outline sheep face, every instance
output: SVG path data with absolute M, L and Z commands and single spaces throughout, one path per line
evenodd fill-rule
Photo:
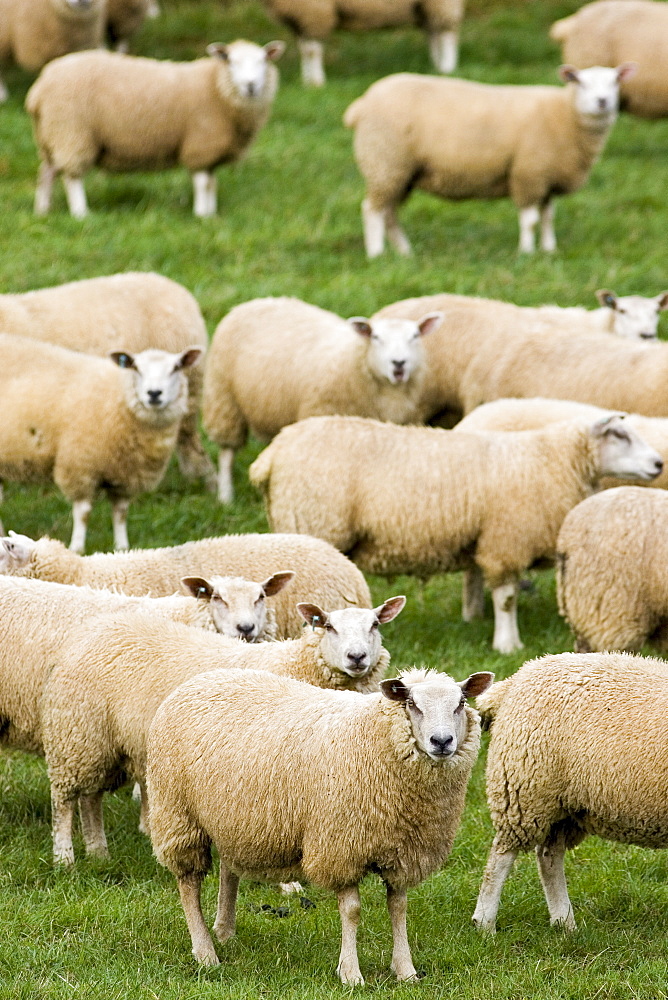
M 663 468 L 663 460 L 660 454 L 647 444 L 627 422 L 623 414 L 614 414 L 596 421 L 590 429 L 599 451 L 599 470 L 601 476 L 611 476 L 619 478 L 647 481 L 653 479 L 660 474 Z
M 607 290 L 598 290 L 595 295 L 601 305 L 610 309 L 614 312 L 613 330 L 616 335 L 630 339 L 646 340 L 656 340 L 658 332 L 659 313 L 668 307 L 668 292 L 663 292 L 654 297 L 645 297 L 636 295 L 620 297 L 616 296 L 614 292 Z
M 11 575 L 27 565 L 30 560 L 31 554 L 36 545 L 35 541 L 27 536 L 20 535 L 10 531 L 9 537 L 0 538 L 0 574 Z
M 355 679 L 363 678 L 377 665 L 382 649 L 382 642 L 379 632 L 379 625 L 390 621 L 399 614 L 405 604 L 405 597 L 401 596 L 390 599 L 376 609 L 347 608 L 327 613 L 315 605 L 302 603 L 297 605 L 297 609 L 308 624 L 315 628 L 324 629 L 320 645 L 320 653 L 324 661 L 331 669 L 340 671 Z
M 422 336 L 437 328 L 443 320 L 443 312 L 429 313 L 417 322 L 398 319 L 379 319 L 371 322 L 361 317 L 353 317 L 348 322 L 357 333 L 368 339 L 367 363 L 369 368 L 379 380 L 387 379 L 391 384 L 406 383 L 423 363 Z
M 459 684 L 446 674 L 440 674 L 434 671 L 413 670 L 405 672 L 399 677 L 381 682 L 381 693 L 390 700 L 401 702 L 405 709 L 417 748 L 433 760 L 444 761 L 452 758 L 468 735 L 469 721 L 465 709 L 466 699 L 480 695 L 490 686 L 495 674 L 488 672 L 475 673 Z
M 249 642 L 256 642 L 262 635 L 266 626 L 267 612 L 265 598 L 273 596 L 289 584 L 295 574 L 291 571 L 275 573 L 262 583 L 253 582 L 240 577 L 213 577 L 210 581 L 196 577 L 184 577 L 181 582 L 184 588 L 195 597 L 209 602 L 214 625 L 218 632 L 230 638 L 240 639 Z
M 620 81 L 633 75 L 636 68 L 636 64 L 626 63 L 615 68 L 596 66 L 578 70 L 570 66 L 561 66 L 559 72 L 560 78 L 566 82 L 575 83 L 574 106 L 579 116 L 592 120 L 593 125 L 599 124 L 606 129 L 617 114 L 619 105 L 619 87 Z
M 207 53 L 213 57 L 221 60 L 226 64 L 229 77 L 238 96 L 244 99 L 264 97 L 268 86 L 268 72 L 269 64 L 277 60 L 283 53 L 285 46 L 283 42 L 275 41 L 262 46 L 242 40 L 238 40 L 226 45 L 213 43 L 207 47 Z M 269 86 L 275 87 L 273 76 Z
M 112 352 L 109 356 L 120 368 L 127 371 L 128 377 L 124 386 L 127 405 L 139 419 L 156 424 L 169 423 L 186 413 L 188 386 L 183 370 L 197 363 L 202 353 L 202 349 L 193 347 L 177 354 L 155 349 L 149 349 L 134 355 L 122 351 Z

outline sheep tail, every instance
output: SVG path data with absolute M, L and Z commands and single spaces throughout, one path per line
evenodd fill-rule
M 490 729 L 495 718 L 512 677 L 493 684 L 490 688 L 476 699 L 476 707 L 480 714 L 483 729 Z
M 556 42 L 562 42 L 566 40 L 571 30 L 571 22 L 574 18 L 570 17 L 564 18 L 553 23 L 549 31 L 549 35 L 552 40 Z

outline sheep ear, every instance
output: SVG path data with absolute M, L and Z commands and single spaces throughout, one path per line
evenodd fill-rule
M 347 321 L 354 330 L 362 336 L 370 338 L 372 334 L 372 327 L 368 319 L 361 317 L 353 317 L 347 320 Z
M 598 290 L 595 294 L 597 299 L 601 306 L 605 306 L 612 309 L 616 309 L 617 299 L 616 294 L 612 291 L 603 289 L 605 290 Z
M 568 65 L 561 65 L 558 70 L 558 75 L 562 82 L 570 82 L 579 83 L 579 75 L 578 71 L 575 67 Z
M 199 361 L 203 353 L 202 349 L 198 347 L 192 347 L 183 351 L 176 362 L 174 369 L 176 371 L 193 366 Z
M 220 59 L 224 61 L 227 61 L 229 57 L 227 46 L 221 43 L 212 43 L 206 46 L 206 52 L 209 56 Z
M 18 568 L 24 566 L 29 562 L 31 553 L 34 547 L 35 543 L 25 536 L 16 536 L 14 537 L 1 539 L 3 549 L 11 558 Z
M 298 603 L 296 606 L 299 613 L 309 625 L 315 628 L 323 628 L 329 621 L 328 615 L 317 606 L 309 603 Z
M 636 74 L 638 67 L 638 63 L 634 62 L 626 62 L 617 67 L 617 77 L 618 81 L 629 79 Z
M 657 306 L 659 311 L 662 311 L 668 309 L 668 291 L 664 291 L 657 296 L 656 297 Z
M 419 335 L 426 335 L 439 327 L 444 319 L 444 313 L 439 311 L 427 314 L 418 321 L 418 325 Z
M 135 359 L 134 356 L 126 352 L 115 352 L 109 352 L 109 357 L 118 367 L 126 369 L 136 369 Z
M 186 592 L 190 593 L 193 597 L 210 601 L 212 597 L 214 588 L 212 584 L 203 578 L 197 577 L 183 577 L 180 582 L 183 588 Z
M 590 430 L 593 437 L 598 438 L 603 437 L 618 426 L 621 421 L 625 418 L 626 414 L 617 412 L 605 416 L 598 419 L 591 425 Z
M 380 606 L 374 609 L 380 624 L 386 623 L 394 619 L 403 609 L 406 603 L 406 597 L 402 595 L 387 600 Z
M 264 50 L 269 61 L 276 62 L 283 54 L 286 47 L 285 42 L 278 40 L 274 40 L 264 45 Z
M 380 686 L 381 693 L 389 700 L 394 701 L 398 701 L 405 704 L 409 697 L 410 693 L 408 689 L 400 678 L 394 678 L 381 681 Z
M 270 597 L 274 596 L 284 589 L 291 581 L 295 574 L 293 571 L 276 572 L 261 584 L 262 589 L 266 597 Z
M 494 681 L 494 673 L 486 671 L 471 674 L 467 679 L 459 684 L 460 687 L 467 698 L 477 697 L 486 691 Z

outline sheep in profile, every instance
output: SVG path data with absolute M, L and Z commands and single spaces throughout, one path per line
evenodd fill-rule
M 568 307 L 544 306 L 538 307 L 539 319 L 553 321 L 561 327 L 571 323 L 577 329 L 608 332 L 627 339 L 643 341 L 655 341 L 658 337 L 658 327 L 660 312 L 668 308 L 668 292 L 664 291 L 653 297 L 636 295 L 618 296 L 612 291 L 603 289 L 596 292 L 596 296 L 600 304 L 600 308 L 595 310 L 587 310 L 581 307 Z
M 393 932 L 392 970 L 400 981 L 417 979 L 406 934 L 406 889 L 420 883 L 446 861 L 459 823 L 468 780 L 479 749 L 479 717 L 465 701 L 488 687 L 494 675 L 476 672 L 459 684 L 445 674 L 413 669 L 382 683 L 379 695 L 318 691 L 299 682 L 254 671 L 209 672 L 181 685 L 158 709 L 148 738 L 147 763 L 152 841 L 157 858 L 175 874 L 196 960 L 208 966 L 219 962 L 201 911 L 200 885 L 211 866 L 211 844 L 215 843 L 221 856 L 219 901 L 214 933 L 221 942 L 234 934 L 238 879 L 305 878 L 337 893 L 342 927 L 342 944 L 337 972 L 343 983 L 363 983 L 355 942 L 360 913 L 359 883 L 368 872 L 378 872 L 384 881 Z
M 234 308 L 218 325 L 211 344 L 205 376 L 203 400 L 203 424 L 208 435 L 219 447 L 219 498 L 222 503 L 232 502 L 233 494 L 231 471 L 235 451 L 244 445 L 249 428 L 262 439 L 270 439 L 286 425 L 316 414 L 355 414 L 403 424 L 419 420 L 417 407 L 425 374 L 423 337 L 441 323 L 441 313 L 425 313 L 415 321 L 393 319 L 372 321 L 357 317 L 346 322 L 332 313 L 293 298 L 254 299 Z M 298 378 L 296 367 L 300 358 L 308 358 L 308 365 L 300 365 Z
M 553 225 L 554 195 L 570 193 L 583 187 L 617 117 L 620 81 L 631 76 L 635 66 L 626 63 L 614 69 L 595 66 L 579 71 L 566 65 L 560 69 L 561 79 L 570 85 L 564 90 L 545 86 L 504 86 L 402 73 L 377 81 L 345 111 L 344 125 L 355 130 L 355 158 L 368 187 L 362 206 L 365 248 L 369 258 L 382 254 L 386 234 L 399 253 L 410 254 L 410 245 L 396 218 L 396 210 L 414 187 L 450 199 L 511 197 L 519 212 L 521 252 L 534 252 L 534 228 L 541 221 L 541 249 L 551 252 L 557 248 Z M 438 121 L 447 123 L 447 128 L 434 127 Z
M 106 52 L 79 53 L 56 61 L 44 69 L 26 97 L 26 108 L 31 115 L 41 163 L 35 200 L 36 214 L 49 212 L 54 178 L 62 173 L 70 214 L 81 219 L 89 213 L 82 178 L 93 165 L 114 171 L 159 169 L 180 165 L 191 171 L 194 191 L 194 215 L 201 217 L 215 216 L 217 208 L 217 184 L 214 170 L 219 164 L 235 162 L 243 155 L 268 118 L 278 84 L 278 74 L 273 62 L 284 52 L 283 42 L 271 42 L 263 47 L 240 39 L 227 45 L 215 43 L 207 46 L 208 57 L 187 63 L 154 60 Z

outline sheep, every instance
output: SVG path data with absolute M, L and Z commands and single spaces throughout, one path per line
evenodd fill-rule
M 212 841 L 220 852 L 220 889 L 214 933 L 221 942 L 234 935 L 237 886 L 240 878 L 302 877 L 337 893 L 342 927 L 342 944 L 337 973 L 344 984 L 364 983 L 357 957 L 356 936 L 360 913 L 359 883 L 368 872 L 377 872 L 385 883 L 393 936 L 392 970 L 400 981 L 417 980 L 406 933 L 406 892 L 444 865 L 460 820 L 468 780 L 480 746 L 479 716 L 465 701 L 488 687 L 494 674 L 476 672 L 460 683 L 436 671 L 412 669 L 381 683 L 381 693 L 369 695 L 317 691 L 297 681 L 253 671 L 208 672 L 185 683 L 159 706 L 149 733 L 147 775 L 153 847 L 158 860 L 176 876 L 195 958 L 204 965 L 220 964 L 200 909 L 200 885 L 211 866 Z
M 213 624 L 218 632 L 229 637 L 251 642 L 274 640 L 278 638 L 278 630 L 273 607 L 267 607 L 265 598 L 277 595 L 295 577 L 293 570 L 273 574 L 261 583 L 234 576 L 222 577 L 216 576 L 209 580 L 199 577 L 184 577 L 181 581 L 182 587 L 200 602 L 208 606 Z
M 183 286 L 159 274 L 131 272 L 82 280 L 20 294 L 0 294 L 0 329 L 4 332 L 51 342 L 70 349 L 103 355 L 120 349 L 138 352 L 152 347 L 176 353 L 194 345 L 204 353 L 208 345 L 206 326 L 197 301 Z M 189 388 L 187 413 L 180 423 L 177 452 L 181 472 L 189 478 L 203 477 L 211 488 L 215 488 L 215 473 L 200 441 L 197 423 L 203 380 L 203 365 L 199 364 L 184 369 Z
M 214 168 L 240 159 L 268 118 L 278 84 L 278 73 L 273 63 L 284 52 L 284 42 L 273 41 L 263 47 L 240 39 L 227 45 L 213 43 L 207 47 L 208 57 L 188 63 L 155 60 L 102 51 L 73 54 L 48 65 L 27 94 L 25 105 L 33 120 L 33 128 L 41 159 L 34 209 L 39 215 L 49 212 L 54 179 L 61 173 L 71 216 L 81 219 L 89 213 L 82 176 L 94 165 L 113 171 L 160 169 L 180 165 L 192 172 L 195 217 L 213 217 L 217 210 L 217 184 Z
M 383 253 L 385 234 L 400 254 L 410 254 L 411 246 L 396 217 L 396 209 L 416 187 L 449 199 L 511 197 L 519 212 L 520 252 L 532 253 L 535 249 L 534 228 L 541 221 L 541 249 L 555 251 L 553 196 L 580 189 L 602 151 L 617 114 L 620 81 L 631 76 L 635 66 L 626 63 L 616 68 L 592 67 L 579 71 L 569 66 L 560 67 L 560 79 L 573 85 L 563 89 L 541 86 L 503 86 L 401 73 L 377 81 L 345 111 L 344 125 L 355 130 L 354 155 L 368 188 L 362 206 L 365 249 L 370 259 Z M 434 129 L 434 121 L 447 121 L 447 128 Z
M 568 323 L 574 323 L 579 328 L 612 333 L 618 336 L 641 341 L 655 341 L 658 337 L 659 314 L 668 307 L 668 292 L 664 291 L 653 297 L 647 297 L 638 295 L 618 296 L 612 291 L 604 289 L 595 292 L 601 308 L 594 310 L 587 310 L 581 307 L 570 307 L 544 306 L 538 307 L 538 318 L 542 320 L 553 321 L 561 328 Z
M 310 600 L 329 607 L 357 606 L 367 608 L 372 606 L 369 589 L 362 574 L 353 563 L 324 541 L 295 534 L 245 534 L 206 538 L 171 547 L 115 553 L 98 553 L 85 557 L 68 550 L 60 541 L 46 537 L 35 541 L 25 536 L 10 533 L 10 537 L 0 538 L 0 573 L 101 588 L 115 587 L 126 594 L 164 596 L 178 591 L 182 578 L 196 574 L 210 576 L 222 573 L 259 580 L 280 572 L 289 565 L 295 574 L 289 590 L 277 593 L 270 598 L 277 639 L 295 638 L 302 634 L 303 619 L 295 607 L 295 603 Z
M 298 531 L 326 539 L 351 557 L 364 571 L 383 574 L 412 573 L 422 575 L 466 569 L 464 621 L 482 614 L 483 580 L 492 590 L 495 620 L 493 649 L 506 654 L 522 647 L 517 622 L 517 579 L 538 558 L 554 555 L 558 531 L 567 512 L 592 491 L 602 474 L 652 480 L 663 468 L 662 458 L 615 414 L 593 422 L 570 421 L 539 430 L 512 433 L 466 434 L 433 428 L 396 426 L 353 417 L 314 417 L 284 429 L 250 466 L 249 478 L 263 493 L 271 529 Z M 326 456 L 326 461 L 304 461 L 310 455 Z
M 393 619 L 405 605 L 405 597 L 396 597 L 373 609 L 348 608 L 327 612 L 313 604 L 301 603 L 297 606 L 302 618 L 314 627 L 299 639 L 253 644 L 245 643 L 166 621 L 156 623 L 154 615 L 138 612 L 99 618 L 77 632 L 59 653 L 43 694 L 41 707 L 43 739 L 51 784 L 55 862 L 72 863 L 72 815 L 78 797 L 96 796 L 100 804 L 103 793 L 116 787 L 130 772 L 143 786 L 147 732 L 155 711 L 167 695 L 185 680 L 203 671 L 237 667 L 264 670 L 294 677 L 309 684 L 348 691 L 375 691 L 388 666 L 390 656 L 383 647 L 377 626 Z M 86 841 L 87 853 L 106 854 L 106 841 L 99 811 L 100 822 Z
M 414 321 L 396 320 L 372 322 L 358 316 L 346 322 L 334 314 L 293 298 L 257 298 L 234 308 L 217 327 L 211 345 L 205 376 L 203 398 L 203 424 L 208 436 L 220 447 L 218 493 L 220 503 L 229 503 L 233 500 L 232 465 L 235 451 L 244 445 L 249 428 L 262 439 L 271 439 L 283 426 L 315 414 L 353 414 L 401 423 L 414 422 L 424 371 L 422 338 L 440 323 L 441 313 L 428 313 Z M 308 366 L 301 365 L 297 378 L 295 364 L 299 357 L 308 357 Z
M 98 488 L 106 491 L 111 501 L 115 548 L 128 548 L 127 513 L 132 496 L 158 486 L 176 443 L 180 421 L 187 409 L 188 384 L 183 371 L 200 360 L 201 348 L 195 347 L 176 353 L 150 349 L 133 355 L 125 351 L 112 352 L 108 360 L 20 337 L 0 333 L 0 349 L 5 359 L 0 372 L 0 393 L 3 400 L 4 418 L 0 424 L 0 478 L 28 482 L 54 482 L 73 506 L 73 529 L 70 547 L 77 553 L 84 550 L 88 517 Z
M 578 66 L 597 64 L 610 66 L 623 59 L 635 60 L 640 68 L 634 79 L 624 83 L 621 93 L 621 107 L 632 114 L 647 118 L 658 118 L 668 116 L 668 81 L 663 70 L 665 58 L 665 38 L 668 31 L 668 13 L 664 4 L 646 0 L 599 0 L 582 7 L 571 16 L 554 23 L 550 30 L 550 37 L 562 45 L 563 59 Z
M 479 929 L 494 933 L 501 889 L 520 850 L 534 849 L 552 924 L 571 931 L 576 928 L 564 873 L 564 853 L 590 835 L 646 847 L 667 848 L 665 719 L 668 708 L 668 666 L 662 661 L 620 653 L 578 654 L 561 653 L 529 661 L 510 678 L 493 687 L 478 700 L 481 710 L 491 701 L 494 706 L 487 770 L 487 798 L 496 832 L 473 918 Z
M 396 27 L 411 24 L 423 26 L 428 33 L 430 54 L 435 68 L 441 73 L 450 73 L 457 67 L 459 31 L 464 12 L 464 0 L 422 0 L 418 4 L 413 0 L 318 0 L 264 0 L 266 8 L 278 19 L 286 24 L 297 36 L 301 59 L 301 74 L 304 85 L 320 87 L 324 85 L 323 43 L 336 28 L 359 30 Z
M 36 72 L 52 59 L 73 51 L 98 47 L 102 45 L 105 20 L 105 0 L 0 0 L 0 63 L 12 61 L 28 71 Z M 0 79 L 0 102 L 7 100 L 8 94 L 5 84 Z
M 569 512 L 562 525 L 557 542 L 557 594 L 560 612 L 575 633 L 577 652 L 596 650 L 637 650 L 647 641 L 665 642 L 665 627 L 668 623 L 668 586 L 666 582 L 664 543 L 665 528 L 668 523 L 668 498 L 663 491 L 621 487 L 589 498 Z
M 106 23 L 106 32 L 109 43 L 119 52 L 124 53 L 128 51 L 130 37 L 138 31 L 146 18 L 154 17 L 159 12 L 155 9 L 153 0 L 107 0 Z

